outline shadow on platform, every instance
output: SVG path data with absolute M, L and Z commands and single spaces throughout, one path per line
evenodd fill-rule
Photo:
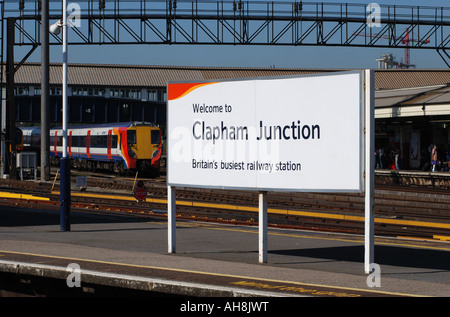
M 375 255 L 375 263 L 382 265 L 399 266 L 404 267 L 434 269 L 437 270 L 450 271 L 450 252 L 437 250 L 423 249 L 419 249 L 397 246 L 376 246 L 374 251 Z M 349 246 L 321 248 L 303 249 L 277 250 L 269 250 L 269 254 L 274 254 L 286 256 L 294 256 L 303 257 L 326 260 L 354 262 L 364 263 L 364 246 Z
M 0 227 L 34 226 L 59 225 L 60 221 L 60 217 L 59 210 L 38 210 L 23 208 L 0 206 Z M 146 222 L 150 219 L 146 217 L 135 217 L 123 215 L 95 214 L 90 214 L 77 211 L 71 211 L 71 224 L 83 224 L 106 223 Z M 163 222 L 167 220 L 154 217 L 151 221 L 159 221 Z

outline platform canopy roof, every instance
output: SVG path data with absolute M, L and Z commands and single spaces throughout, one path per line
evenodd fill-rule
M 376 118 L 393 118 L 417 116 L 450 115 L 450 84 L 440 85 L 424 87 L 409 88 L 388 90 L 380 90 L 375 92 L 375 114 Z

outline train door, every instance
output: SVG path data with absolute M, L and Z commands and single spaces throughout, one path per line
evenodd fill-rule
M 90 141 L 91 131 L 89 130 L 87 131 L 86 144 L 86 154 L 89 160 L 91 158 L 90 149 Z
M 68 144 L 68 151 L 69 157 L 72 157 L 72 131 L 69 131 Z
M 127 131 L 127 151 L 130 158 L 132 158 L 136 159 L 137 157 L 136 153 L 137 147 L 137 133 L 136 129 L 129 128 Z
M 55 131 L 54 136 L 54 154 L 56 158 L 58 156 L 57 149 L 57 133 L 58 135 L 57 131 Z
M 108 130 L 107 141 L 107 155 L 109 160 L 112 160 L 111 150 L 112 146 L 112 130 Z
M 154 129 L 152 130 L 151 131 L 151 140 L 152 156 L 151 163 L 153 167 L 158 168 L 160 163 L 160 159 L 162 152 L 162 145 L 161 130 L 158 130 Z

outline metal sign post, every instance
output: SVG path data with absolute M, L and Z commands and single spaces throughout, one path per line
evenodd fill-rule
M 259 193 L 259 263 L 267 263 L 267 257 L 268 252 L 267 247 L 267 192 L 263 191 Z
M 369 274 L 371 264 L 374 263 L 374 185 L 374 161 L 373 157 L 374 153 L 374 137 L 375 133 L 374 108 L 374 74 L 373 70 L 365 70 L 365 87 L 364 91 L 365 95 L 365 241 L 364 264 L 365 273 Z
M 68 123 L 68 96 L 67 92 L 68 88 L 68 53 L 67 49 L 68 47 L 67 12 L 67 0 L 63 0 L 63 22 L 62 26 L 63 38 L 63 75 L 62 73 L 63 81 L 63 87 L 62 91 L 63 97 L 63 104 L 62 108 L 63 114 L 62 126 L 63 132 L 62 144 L 63 148 L 62 158 L 60 159 L 61 171 L 61 192 L 60 196 L 61 214 L 61 231 L 70 231 L 70 206 L 71 202 L 70 193 L 70 159 L 68 156 L 68 135 L 67 131 Z
M 176 188 L 172 186 L 169 185 L 167 186 L 168 190 L 168 195 L 167 199 L 168 203 L 168 253 L 175 253 L 176 251 Z

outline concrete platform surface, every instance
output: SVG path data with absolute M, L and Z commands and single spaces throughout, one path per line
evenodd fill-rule
M 380 266 L 375 275 L 368 276 L 364 272 L 363 263 L 364 249 L 362 236 L 345 235 L 269 228 L 268 243 L 269 247 L 268 264 L 258 264 L 258 228 L 189 221 L 177 221 L 177 253 L 167 254 L 167 222 L 165 217 L 143 218 L 119 215 L 71 212 L 71 232 L 59 232 L 59 213 L 54 211 L 1 206 L 0 211 L 0 271 L 47 275 L 51 270 L 57 278 L 64 280 L 74 271 L 66 269 L 70 263 L 79 265 L 82 283 L 112 283 L 116 286 L 147 289 L 162 294 L 201 296 L 320 296 L 333 297 L 370 296 L 450 296 L 450 243 L 444 242 L 424 241 L 376 237 L 375 248 L 375 262 Z

